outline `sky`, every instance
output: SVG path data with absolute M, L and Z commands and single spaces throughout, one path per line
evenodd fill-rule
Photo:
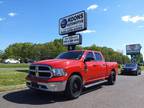
M 3 50 L 11 44 L 18 42 L 24 42 L 43 43 L 47 42 L 52 41 L 57 38 L 61 38 L 64 36 L 60 36 L 58 32 L 58 24 L 59 18 L 69 15 L 82 10 L 86 10 L 88 18 L 87 19 L 88 26 L 86 31 L 82 32 L 83 41 L 82 42 L 82 46 L 89 46 L 93 44 L 100 46 L 106 46 L 114 49 L 114 50 L 123 52 L 125 55 L 125 49 L 126 51 L 125 45 L 131 44 L 135 44 L 140 43 L 144 48 L 144 8 L 143 3 L 144 5 L 144 0 L 0 0 L 0 50 Z M 142 52 L 144 52 L 143 47 Z

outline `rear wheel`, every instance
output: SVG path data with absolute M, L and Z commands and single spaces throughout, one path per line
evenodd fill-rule
M 114 85 L 116 80 L 116 73 L 113 71 L 112 71 L 107 80 L 108 84 L 110 85 Z
M 76 75 L 72 75 L 69 79 L 67 83 L 67 84 L 65 92 L 66 97 L 70 99 L 74 99 L 79 97 L 81 93 L 82 89 L 82 80 L 80 76 Z

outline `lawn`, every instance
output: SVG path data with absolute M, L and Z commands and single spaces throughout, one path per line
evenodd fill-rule
M 28 68 L 29 66 L 29 64 L 23 64 L 25 63 L 19 64 L 4 64 L 0 63 L 0 68 Z
M 25 78 L 27 74 L 28 70 L 8 70 L 4 69 L 6 70 L 0 70 L 0 92 L 3 91 L 14 89 L 22 88 L 25 87 Z
M 141 70 L 144 71 L 144 66 L 141 66 Z

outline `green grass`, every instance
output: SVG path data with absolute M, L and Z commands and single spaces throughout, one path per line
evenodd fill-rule
M 144 66 L 141 66 L 141 70 L 144 71 Z
M 27 74 L 27 70 L 0 70 L 0 92 L 3 91 L 14 89 L 21 88 L 25 86 L 25 78 Z
M 29 66 L 29 64 L 4 64 L 0 63 L 0 68 L 28 68 Z

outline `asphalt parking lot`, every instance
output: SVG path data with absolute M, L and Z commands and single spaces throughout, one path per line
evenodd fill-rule
M 27 89 L 15 91 L 7 92 L 0 93 L 0 108 L 143 108 L 144 104 L 144 74 L 143 74 L 139 76 L 125 76 L 119 75 L 117 81 L 115 85 L 111 86 L 109 86 L 105 84 L 98 85 L 93 87 L 86 90 L 85 89 L 83 93 L 78 99 L 72 100 L 68 100 L 64 98 L 62 94 L 42 93 L 43 94 L 39 93 L 40 94 L 33 93 L 29 90 Z

